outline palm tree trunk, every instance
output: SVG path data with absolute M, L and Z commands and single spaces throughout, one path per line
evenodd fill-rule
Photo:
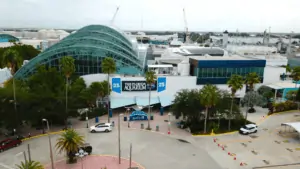
M 149 85 L 149 92 L 148 105 L 148 117 L 149 115 L 148 120 L 148 125 L 147 129 L 151 130 L 150 129 L 150 124 L 151 110 L 150 106 L 151 102 L 151 87 L 153 86 Z
M 13 90 L 14 104 L 15 115 L 16 121 L 16 128 L 18 125 L 18 121 L 17 106 L 16 93 L 15 84 L 14 74 L 12 78 L 13 82 Z
M 66 106 L 65 104 L 66 108 L 65 106 L 66 118 L 66 122 L 65 123 L 67 128 L 67 126 L 68 120 L 67 122 L 68 118 L 68 77 L 66 77 Z
M 232 97 L 231 106 L 229 116 L 228 130 L 229 132 L 231 129 L 231 118 L 233 106 L 234 97 Z
M 107 85 L 108 90 L 107 99 L 108 99 L 107 104 L 108 120 L 108 123 L 110 123 L 110 113 L 109 115 L 110 105 L 109 107 L 110 103 L 109 104 L 110 100 L 110 88 L 109 79 L 109 75 L 108 73 L 107 79 L 108 87 Z
M 248 111 L 250 103 L 250 98 L 249 96 L 248 101 L 246 109 L 245 121 L 245 125 L 247 122 Z M 251 95 L 250 94 L 250 96 L 251 96 Z
M 204 133 L 206 133 L 207 119 L 208 111 L 208 107 L 206 107 L 205 115 L 204 128 Z

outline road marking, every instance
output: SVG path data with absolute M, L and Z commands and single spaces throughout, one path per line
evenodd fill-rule
M 2 163 L 0 163 L 0 167 L 1 166 L 7 169 L 15 169 Z

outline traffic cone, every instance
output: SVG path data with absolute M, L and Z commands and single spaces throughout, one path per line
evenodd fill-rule
M 243 166 L 243 163 L 241 161 L 240 166 Z
M 220 147 L 220 144 L 218 144 L 218 147 Z
M 216 142 L 216 139 L 214 139 L 214 142 Z
M 222 150 L 225 150 L 224 147 L 225 146 L 222 146 Z
M 168 131 L 168 134 L 170 134 L 170 131 Z
M 236 157 L 234 157 L 234 160 L 236 160 Z
M 228 155 L 231 155 L 230 151 L 229 153 L 228 151 Z

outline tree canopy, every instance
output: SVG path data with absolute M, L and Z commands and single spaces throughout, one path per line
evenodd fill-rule
M 26 45 L 22 44 L 20 45 L 16 45 L 9 47 L 4 48 L 0 48 L 0 68 L 3 68 L 7 66 L 5 62 L 3 62 L 3 54 L 8 50 L 12 50 L 16 51 L 19 55 L 21 59 L 21 64 L 23 61 L 24 60 L 29 60 L 37 56 L 40 52 L 40 51 L 36 49 L 31 45 Z
M 1 117 L 0 122 L 4 127 L 11 128 L 14 126 L 17 119 L 20 125 L 22 120 L 28 121 L 32 126 L 40 125 L 42 118 L 46 118 L 53 124 L 64 124 L 65 114 L 65 92 L 66 88 L 64 75 L 55 68 L 48 68 L 44 66 L 38 66 L 35 74 L 33 74 L 25 80 L 15 80 L 18 112 L 17 113 L 18 118 L 16 118 L 14 111 L 13 99 L 12 80 L 9 80 L 3 88 L 0 88 L 0 115 Z M 73 77 L 68 88 L 69 98 L 69 116 L 78 115 L 77 110 L 84 108 L 95 108 L 98 97 L 104 97 L 108 91 L 107 86 L 107 81 L 99 82 L 94 83 L 99 83 L 104 87 L 95 91 L 92 86 L 87 87 L 83 79 L 78 77 Z

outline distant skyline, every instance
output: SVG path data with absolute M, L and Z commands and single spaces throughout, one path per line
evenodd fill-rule
M 122 30 L 149 31 L 184 31 L 184 22 L 182 9 L 185 8 L 188 26 L 190 31 L 208 31 L 221 32 L 225 30 L 232 32 L 239 30 L 239 32 L 262 32 L 270 27 L 272 32 L 290 33 L 292 30 L 296 33 L 300 32 L 300 12 L 297 12 L 300 5 L 300 0 L 236 0 L 160 0 L 1 0 L 0 11 L 0 28 L 33 28 L 78 29 L 84 26 L 92 24 L 98 24 L 109 25 L 118 5 L 120 8 L 115 19 L 114 26 Z

